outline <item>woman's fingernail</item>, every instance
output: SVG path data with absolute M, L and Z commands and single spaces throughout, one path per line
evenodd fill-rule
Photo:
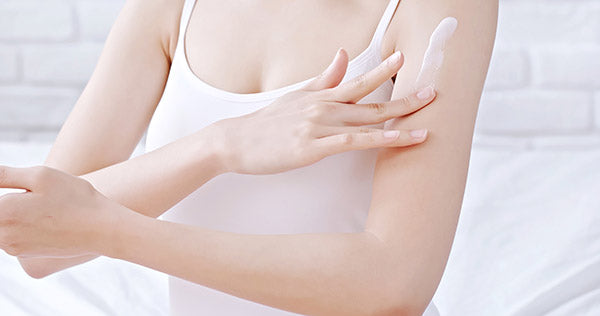
M 337 50 L 334 60 L 340 56 L 338 55 L 340 55 L 343 48 L 341 47 Z
M 402 54 L 401 52 L 395 52 L 395 53 L 391 55 L 389 60 L 391 64 L 396 64 L 400 61 Z
M 393 131 L 385 131 L 383 135 L 384 135 L 385 138 L 397 138 L 399 136 L 400 132 L 401 131 L 395 130 Z
M 343 48 L 339 48 L 335 55 L 334 59 L 331 62 L 324 72 L 324 73 L 328 73 L 334 68 L 335 62 L 339 57 L 340 53 L 342 49 Z
M 426 100 L 432 97 L 434 92 L 433 85 L 432 87 L 431 85 L 425 88 L 424 88 L 417 93 L 417 98 L 421 99 L 422 100 Z
M 417 130 L 414 130 L 410 131 L 410 133 L 411 137 L 416 138 L 418 139 L 423 138 L 427 135 L 427 129 L 421 129 Z

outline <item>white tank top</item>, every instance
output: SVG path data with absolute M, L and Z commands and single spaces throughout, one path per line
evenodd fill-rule
M 327 157 L 313 165 L 273 175 L 243 175 L 228 173 L 214 178 L 176 205 L 161 217 L 165 220 L 230 232 L 253 234 L 285 234 L 339 232 L 359 232 L 363 230 L 370 204 L 372 183 L 377 149 L 342 153 Z M 311 79 L 266 92 L 246 94 L 233 93 L 216 88 L 201 80 L 190 69 L 184 50 L 184 38 L 195 0 L 186 0 L 183 8 L 178 41 L 164 93 L 149 126 L 146 139 L 146 153 L 192 133 L 218 120 L 245 115 L 266 106 L 287 92 L 300 88 Z M 171 315 L 223 315 L 270 316 L 297 315 L 236 297 L 174 277 L 169 279 Z M 369 45 L 360 55 L 350 61 L 344 81 L 371 70 L 381 63 L 381 45 L 383 36 L 400 0 L 391 0 L 385 11 Z M 378 102 L 390 100 L 393 87 L 392 81 L 388 80 L 360 102 Z M 370 126 L 383 129 L 383 123 Z

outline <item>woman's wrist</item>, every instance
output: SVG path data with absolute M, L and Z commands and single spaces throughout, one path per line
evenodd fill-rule
M 203 165 L 210 166 L 215 172 L 215 176 L 225 173 L 232 172 L 231 149 L 227 146 L 226 135 L 226 131 L 222 125 L 218 121 L 205 127 L 193 135 L 195 138 L 196 152 Z
M 118 259 L 122 258 L 125 253 L 129 251 L 132 247 L 131 241 L 133 236 L 146 236 L 146 238 L 151 238 L 151 234 L 144 233 L 150 221 L 156 221 L 156 219 L 149 217 L 131 210 L 115 202 L 111 207 L 109 214 L 112 214 L 110 221 L 106 222 L 105 226 L 99 228 L 100 234 L 96 244 L 92 246 L 92 252 L 96 254 Z

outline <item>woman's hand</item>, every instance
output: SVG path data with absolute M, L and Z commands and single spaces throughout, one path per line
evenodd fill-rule
M 22 257 L 67 257 L 85 254 L 97 254 L 100 250 L 111 246 L 108 241 L 115 226 L 121 216 L 131 211 L 107 198 L 97 191 L 90 183 L 85 180 L 48 167 L 15 168 L 0 166 L 0 188 L 20 188 L 28 191 L 21 193 L 13 193 L 0 196 L 0 247 L 10 255 Z
M 222 157 L 225 171 L 246 174 L 272 174 L 310 165 L 328 156 L 347 151 L 382 147 L 409 146 L 424 142 L 427 134 L 427 130 L 386 130 L 363 127 L 411 114 L 432 102 L 436 95 L 432 86 L 397 100 L 383 103 L 369 104 L 355 104 L 392 77 L 403 66 L 403 56 L 398 51 L 372 71 L 339 85 L 345 74 L 348 62 L 347 53 L 341 48 L 327 70 L 300 90 L 291 92 L 281 97 L 268 106 L 247 115 L 218 121 L 211 126 L 217 128 L 220 139 Z

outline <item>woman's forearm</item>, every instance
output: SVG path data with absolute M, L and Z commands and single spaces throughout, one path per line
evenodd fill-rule
M 212 143 L 216 138 L 212 134 L 210 126 L 191 135 L 187 136 L 153 151 L 115 165 L 80 176 L 92 183 L 97 190 L 112 200 L 128 208 L 146 216 L 157 217 L 190 194 L 212 178 L 224 172 L 216 148 Z
M 287 235 L 246 235 L 209 230 L 191 226 L 158 220 L 132 213 L 119 223 L 118 232 L 106 237 L 113 239 L 100 252 L 108 256 L 139 264 L 202 285 L 246 299 L 293 312 L 310 315 L 412 315 L 418 305 L 411 299 L 410 286 L 413 275 L 403 270 L 405 260 L 399 258 L 397 249 L 392 249 L 368 232 L 360 233 L 307 234 Z
M 141 214 L 152 217 L 157 217 L 208 181 L 223 172 L 216 149 L 210 142 L 217 138 L 211 135 L 212 131 L 210 126 L 192 135 L 187 136 L 153 151 L 123 162 L 80 176 L 93 184 L 96 189 L 109 198 Z M 83 255 L 78 257 L 64 258 L 19 258 L 20 263 L 27 273 L 33 277 L 38 278 L 44 277 L 50 274 L 94 259 L 97 255 Z

